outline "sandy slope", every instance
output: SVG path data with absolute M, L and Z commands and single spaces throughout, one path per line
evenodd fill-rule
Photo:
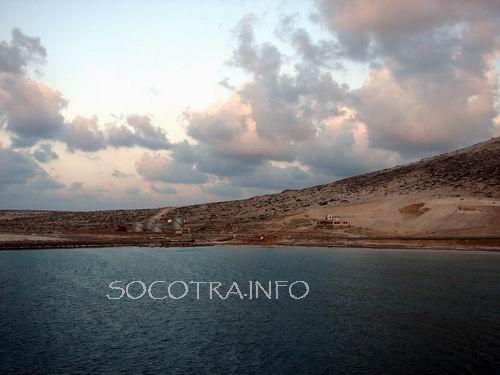
M 340 205 L 334 208 L 319 208 L 294 216 L 297 217 L 318 219 L 331 212 L 348 220 L 353 226 L 366 230 L 366 234 L 372 234 L 394 236 L 500 236 L 500 201 L 474 197 L 454 197 L 436 198 L 434 194 L 424 193 L 418 193 L 409 195 L 388 197 L 382 200 L 375 200 L 359 203 Z

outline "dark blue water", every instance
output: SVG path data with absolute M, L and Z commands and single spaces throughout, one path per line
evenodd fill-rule
M 0 373 L 194 373 L 199 374 L 238 373 L 282 374 L 299 373 L 369 374 L 494 373 L 500 369 L 500 254 L 445 251 L 419 251 L 295 248 L 288 249 L 212 247 L 187 249 L 131 248 L 0 252 Z M 290 298 L 241 300 L 232 296 L 226 300 L 210 299 L 202 294 L 199 300 L 191 294 L 177 301 L 170 299 L 156 301 L 146 296 L 140 299 L 107 300 L 106 294 L 114 295 L 107 285 L 114 280 L 141 280 L 148 285 L 154 280 L 166 280 L 238 282 L 242 287 L 250 280 L 305 280 L 310 286 L 309 295 L 299 301 Z M 129 293 L 137 295 L 141 288 L 131 288 Z

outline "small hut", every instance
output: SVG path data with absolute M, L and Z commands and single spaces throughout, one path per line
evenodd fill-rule
M 327 228 L 331 228 L 342 229 L 350 227 L 350 225 L 348 221 L 332 214 L 327 214 L 329 215 L 325 215 L 324 219 L 320 220 L 317 221 L 317 226 Z

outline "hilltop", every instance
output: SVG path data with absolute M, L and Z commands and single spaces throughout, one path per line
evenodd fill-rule
M 36 234 L 56 240 L 78 241 L 83 239 L 99 243 L 104 239 L 109 242 L 129 240 L 137 244 L 164 244 L 182 239 L 191 243 L 253 243 L 257 241 L 274 244 L 365 245 L 396 246 L 405 242 L 410 246 L 462 246 L 497 244 L 500 234 L 500 137 L 470 147 L 392 168 L 348 178 L 319 186 L 238 200 L 150 210 L 128 210 L 85 212 L 20 211 L 0 211 L 0 232 L 24 242 L 27 234 Z M 152 235 L 148 228 L 167 228 L 172 217 L 183 217 L 186 221 L 185 227 L 189 229 L 189 236 L 172 236 Z M 349 223 L 349 227 L 336 229 L 319 227 L 316 222 L 329 214 L 338 216 Z M 144 232 L 132 232 L 140 222 Z M 117 233 L 118 226 L 127 232 Z M 40 237 L 37 242 L 48 240 Z

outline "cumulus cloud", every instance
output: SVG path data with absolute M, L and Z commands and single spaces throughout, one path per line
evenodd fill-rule
M 314 44 L 303 30 L 286 29 L 299 53 L 293 73 L 283 71 L 283 57 L 276 47 L 266 43 L 260 44 L 256 42 L 253 30 L 255 20 L 254 16 L 246 16 L 234 30 L 239 45 L 234 50 L 231 63 L 251 74 L 252 79 L 233 91 L 234 95 L 225 102 L 198 112 L 187 111 L 184 115 L 187 133 L 196 143 L 180 143 L 172 146 L 171 155 L 173 160 L 192 164 L 197 169 L 226 182 L 214 186 L 214 192 L 231 191 L 227 188 L 219 188 L 229 184 L 242 188 L 254 188 L 276 190 L 292 187 L 301 187 L 385 165 L 393 160 L 385 159 L 374 162 L 363 153 L 371 150 L 357 132 L 357 125 L 352 113 L 346 114 L 345 106 L 351 103 L 353 97 L 348 87 L 337 83 L 326 67 L 331 64 L 318 64 L 319 59 L 332 58 L 327 53 L 329 43 Z M 304 52 L 304 43 L 295 42 L 299 34 L 313 48 L 324 51 L 315 54 L 311 51 Z M 305 167 L 277 167 L 270 162 L 300 163 Z M 382 157 L 388 156 L 377 153 Z
M 42 143 L 33 151 L 32 156 L 38 161 L 43 163 L 50 162 L 48 161 L 59 159 L 59 157 L 57 153 L 52 149 L 52 145 L 48 143 Z
M 492 44 L 496 43 L 494 33 L 498 26 L 500 7 L 499 2 L 492 0 L 481 0 L 473 2 L 465 0 L 445 0 L 437 2 L 432 0 L 408 0 L 401 1 L 381 0 L 366 2 L 355 0 L 317 0 L 318 10 L 317 18 L 337 37 L 339 48 L 343 48 L 347 57 L 367 59 L 381 56 L 394 58 L 402 63 L 404 69 L 417 70 L 428 62 L 433 61 L 440 65 L 447 65 L 450 59 L 481 59 L 481 53 L 477 56 L 467 54 L 459 56 L 453 53 L 473 43 L 476 50 L 490 49 Z
M 23 72 L 31 61 L 43 61 L 47 54 L 46 50 L 42 45 L 40 39 L 36 37 L 32 37 L 25 35 L 20 29 L 14 28 L 11 33 L 11 39 L 10 43 L 5 41 L 0 41 L 0 72 L 3 72 L 17 74 Z
M 12 143 L 16 147 L 25 147 L 34 145 L 38 141 L 44 139 L 54 139 L 64 126 L 64 120 L 60 113 L 67 103 L 65 99 L 57 92 L 43 84 L 27 78 L 27 68 L 30 64 L 42 61 L 46 58 L 46 51 L 38 38 L 27 36 L 17 29 L 13 29 L 10 43 L 4 41 L 0 42 L 0 124 L 11 136 Z
M 138 173 L 145 179 L 149 181 L 158 181 L 171 183 L 194 184 L 201 184 L 208 181 L 207 175 L 197 169 L 193 164 L 178 162 L 174 160 L 158 154 L 154 154 L 144 153 L 140 160 L 136 162 L 136 168 Z
M 133 147 L 137 146 L 152 150 L 169 149 L 171 145 L 164 131 L 159 127 L 153 126 L 150 116 L 130 115 L 126 119 L 126 124 L 109 124 L 103 129 L 99 126 L 97 117 L 87 118 L 81 117 L 77 117 L 65 127 L 60 139 L 67 144 L 69 150 L 73 152 L 77 150 L 88 152 L 94 152 L 111 147 Z
M 458 76 L 445 83 L 423 80 L 419 77 L 403 79 L 397 79 L 389 69 L 379 69 L 371 73 L 370 78 L 357 94 L 357 104 L 358 118 L 368 125 L 370 143 L 380 147 L 397 151 L 404 155 L 413 155 L 427 151 L 438 152 L 483 140 L 492 135 L 492 121 L 495 116 L 493 105 L 493 95 L 490 85 L 480 76 Z
M 0 170 L 0 185 L 13 184 L 19 184 L 26 183 L 29 179 L 34 177 L 38 173 L 39 169 L 37 165 L 25 155 L 10 149 L 0 148 L 0 159 L 2 163 L 2 167 Z
M 386 0 L 368 2 L 319 0 L 317 19 L 328 28 L 337 44 L 337 50 L 342 57 L 372 63 L 374 67 L 369 78 L 360 90 L 352 93 L 354 110 L 358 112 L 358 118 L 366 124 L 371 145 L 399 152 L 410 157 L 426 151 L 438 152 L 482 140 L 493 134 L 493 120 L 497 114 L 494 108 L 494 95 L 499 83 L 494 80 L 492 72 L 500 50 L 500 5 L 497 1 L 481 0 L 476 2 L 448 0 L 443 1 L 421 0 L 398 2 Z
M 45 85 L 32 80 L 22 75 L 16 75 L 0 72 L 0 113 L 3 119 L 3 127 L 11 136 L 12 143 L 16 147 L 26 147 L 31 146 L 40 140 L 56 139 L 64 128 L 64 120 L 60 112 L 65 107 L 67 103 L 60 94 L 52 90 Z
M 188 159 L 200 170 L 223 179 L 236 186 L 279 188 L 287 185 L 298 186 L 302 183 L 360 173 L 431 153 L 441 152 L 493 136 L 496 112 L 494 102 L 498 83 L 492 78 L 491 69 L 499 50 L 500 7 L 493 1 L 481 1 L 480 6 L 464 1 L 411 1 L 398 4 L 382 0 L 373 2 L 324 0 L 316 2 L 318 7 L 317 21 L 331 31 L 331 39 L 314 40 L 304 28 L 296 27 L 295 17 L 285 18 L 278 31 L 280 38 L 290 43 L 296 53 L 292 71 L 283 65 L 290 59 L 269 43 L 258 43 L 254 35 L 255 15 L 245 16 L 235 28 L 237 44 L 230 62 L 250 74 L 252 79 L 239 87 L 231 87 L 234 94 L 227 102 L 200 112 L 186 112 L 187 134 L 197 143 L 177 145 L 171 155 L 176 160 Z M 340 68 L 345 61 L 358 61 L 372 67 L 369 77 L 359 90 L 336 83 L 329 70 Z M 307 168 L 301 169 L 270 167 L 269 161 L 297 162 Z
M 2 166 L 0 169 L 0 189 L 4 189 L 12 186 L 13 185 L 25 185 L 30 184 L 32 189 L 52 189 L 64 186 L 51 177 L 40 167 L 32 160 L 28 154 L 17 151 L 11 148 L 0 147 L 0 165 Z
M 166 136 L 166 133 L 159 127 L 153 126 L 152 119 L 148 116 L 142 115 L 129 115 L 126 120 L 126 125 L 116 126 L 110 126 L 108 130 L 108 141 L 111 146 L 118 147 L 126 147 L 139 146 L 153 150 L 168 149 L 172 146 Z
M 10 42 L 0 41 L 0 125 L 10 136 L 13 146 L 19 148 L 30 147 L 43 140 L 57 140 L 66 143 L 69 151 L 73 152 L 78 150 L 88 152 L 95 152 L 110 147 L 131 147 L 138 146 L 153 150 L 168 149 L 170 145 L 165 133 L 161 128 L 153 125 L 150 116 L 129 115 L 126 120 L 126 124 L 109 126 L 105 129 L 99 126 L 97 117 L 87 118 L 79 116 L 68 122 L 61 113 L 68 103 L 66 99 L 60 93 L 37 81 L 30 79 L 27 70 L 28 66 L 44 60 L 47 54 L 39 38 L 27 36 L 17 29 L 13 29 Z
M 62 138 L 65 142 L 67 144 L 68 150 L 72 151 L 79 150 L 89 152 L 94 152 L 106 148 L 106 143 L 103 132 L 99 129 L 96 117 L 91 118 L 77 117 L 66 127 Z
M 491 69 L 499 50 L 500 8 L 492 1 L 482 1 L 478 7 L 465 1 L 412 1 L 396 4 L 384 0 L 372 2 L 317 0 L 316 21 L 330 32 L 331 37 L 314 41 L 306 29 L 297 26 L 296 17 L 286 17 L 279 26 L 278 36 L 295 50 L 295 56 L 286 56 L 273 44 L 257 42 L 253 31 L 257 20 L 252 14 L 244 17 L 233 31 L 237 42 L 230 63 L 250 74 L 251 79 L 238 87 L 230 86 L 226 77 L 221 83 L 235 93 L 228 100 L 202 111 L 184 113 L 187 133 L 194 142 L 172 145 L 170 163 L 186 163 L 220 182 L 204 189 L 235 196 L 244 188 L 275 189 L 303 186 L 381 168 L 431 153 L 442 152 L 489 137 L 494 133 L 494 120 L 498 116 L 494 103 L 498 83 L 492 78 Z M 359 89 L 352 89 L 333 80 L 331 70 L 341 68 L 349 61 L 355 61 L 371 68 L 370 76 Z M 302 166 L 277 167 L 274 162 L 297 163 Z

